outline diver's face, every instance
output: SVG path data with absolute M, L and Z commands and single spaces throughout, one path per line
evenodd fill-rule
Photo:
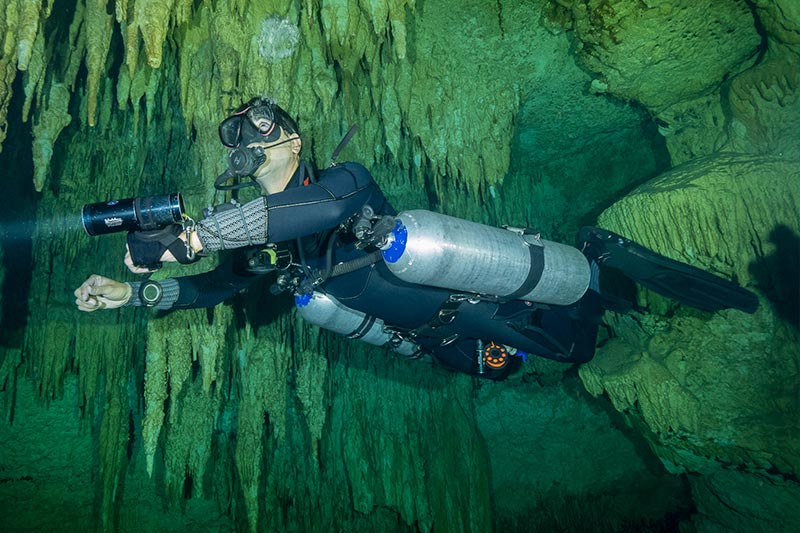
M 297 134 L 288 135 L 282 131 L 280 137 L 272 143 L 258 142 L 253 142 L 247 145 L 247 148 L 262 147 L 266 156 L 266 160 L 253 174 L 254 179 L 261 186 L 263 193 L 272 194 L 284 190 L 299 164 L 299 154 L 301 147 L 301 140 Z

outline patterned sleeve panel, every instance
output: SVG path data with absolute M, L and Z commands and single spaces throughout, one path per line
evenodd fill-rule
M 266 201 L 266 197 L 260 197 L 243 205 L 225 204 L 225 209 L 218 209 L 215 213 L 199 222 L 197 226 L 197 231 L 205 252 L 214 252 L 219 250 L 236 248 L 261 244 L 268 242 L 267 230 L 268 224 L 268 213 Z

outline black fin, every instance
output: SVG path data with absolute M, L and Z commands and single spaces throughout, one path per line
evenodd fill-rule
M 692 266 L 670 259 L 615 233 L 595 227 L 583 227 L 579 233 L 577 247 L 582 250 L 587 257 L 594 260 L 601 266 L 617 269 L 646 288 L 690 306 L 707 311 L 718 311 L 722 309 L 733 308 L 752 314 L 757 308 L 759 303 L 756 295 L 732 282 Z

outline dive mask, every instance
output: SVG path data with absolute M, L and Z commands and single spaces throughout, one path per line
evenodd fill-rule
M 221 123 L 219 127 L 219 134 L 221 142 L 230 149 L 228 156 L 228 168 L 215 181 L 215 188 L 222 190 L 238 189 L 249 186 L 258 186 L 256 181 L 226 185 L 229 180 L 241 177 L 252 176 L 263 165 L 268 162 L 267 150 L 295 140 L 291 137 L 268 147 L 257 146 L 249 147 L 252 143 L 273 143 L 280 138 L 283 130 L 282 126 L 276 120 L 275 104 L 270 99 L 258 97 L 243 105 Z
M 247 145 L 253 142 L 273 142 L 281 136 L 281 128 L 275 121 L 274 103 L 270 99 L 258 97 L 251 100 L 239 108 L 219 125 L 219 134 L 222 144 L 229 148 L 236 148 L 241 144 Z

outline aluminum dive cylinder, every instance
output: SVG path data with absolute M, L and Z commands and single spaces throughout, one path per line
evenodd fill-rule
M 382 250 L 384 260 L 390 271 L 403 281 L 453 290 L 511 299 L 518 299 L 554 305 L 569 305 L 579 300 L 588 288 L 591 274 L 588 260 L 577 248 L 543 239 L 536 236 L 485 225 L 425 210 L 412 210 L 399 213 L 394 230 Z
M 373 345 L 389 348 L 409 359 L 428 359 L 427 355 L 417 344 L 394 333 L 386 330 L 384 322 L 379 318 L 367 315 L 360 311 L 349 308 L 331 296 L 315 290 L 311 295 L 296 295 L 295 300 L 298 311 L 305 320 L 322 328 L 330 330 L 345 336 L 349 339 L 358 339 Z

